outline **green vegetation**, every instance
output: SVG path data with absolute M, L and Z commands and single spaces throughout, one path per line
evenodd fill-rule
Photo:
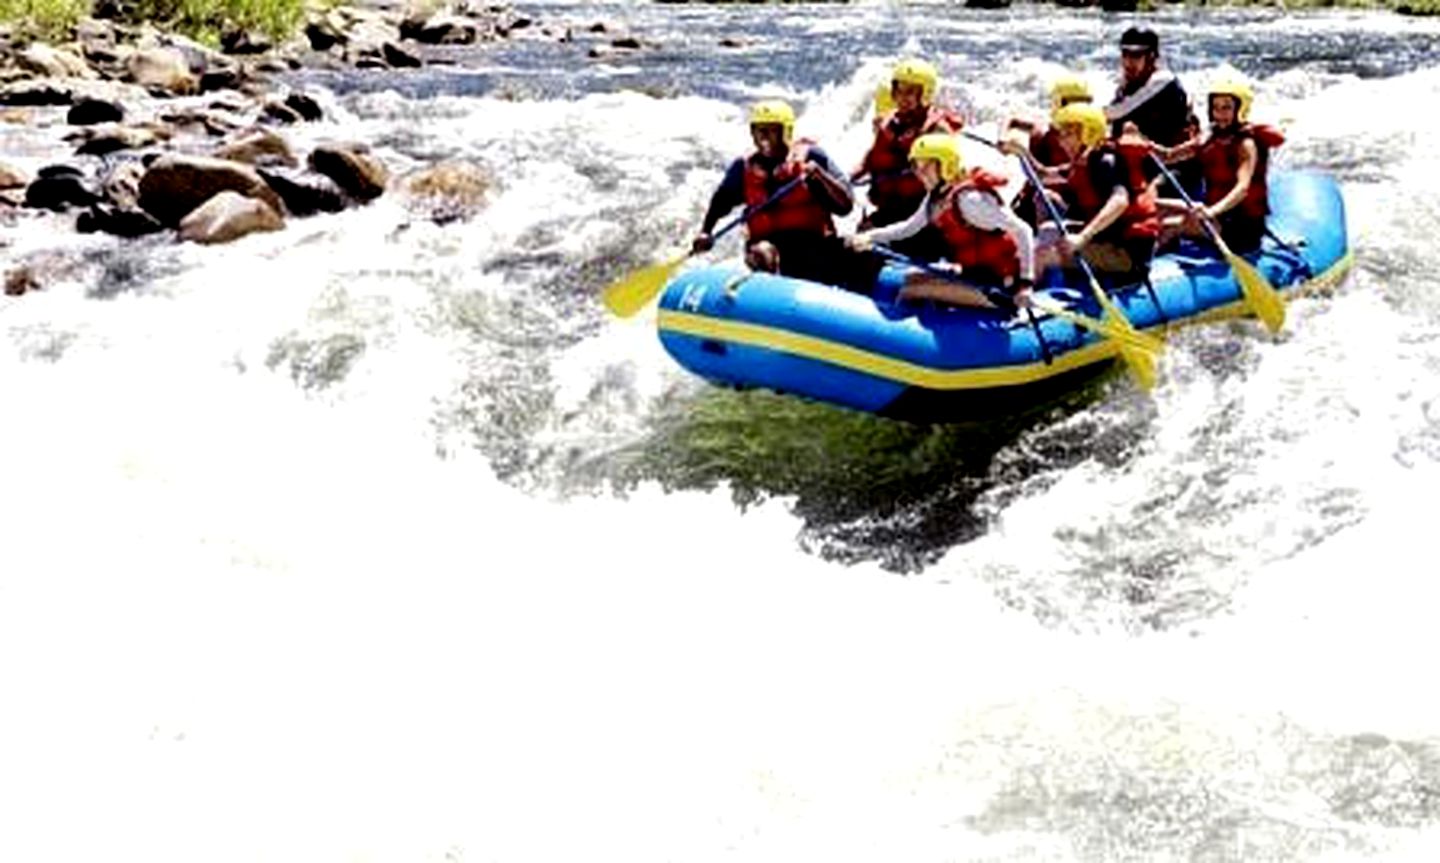
M 305 0 L 135 0 L 122 4 L 123 17 L 131 22 L 147 21 L 211 44 L 217 44 L 223 34 L 234 32 L 259 32 L 279 41 L 295 33 L 304 21 Z M 91 13 L 93 0 L 0 0 L 0 21 L 14 22 L 18 31 L 25 36 L 55 41 L 66 39 L 78 21 Z
M 1440 15 L 1440 0 L 1399 0 L 1394 4 L 1394 9 L 1402 14 L 1421 16 L 1429 16 Z
M 302 22 L 305 5 L 303 0 L 137 0 L 132 7 L 134 18 L 163 24 L 203 42 L 218 43 L 221 34 L 231 32 L 262 32 L 274 39 L 281 40 L 295 32 Z
M 91 12 L 91 0 L 0 0 L 0 22 L 14 22 L 19 32 L 25 35 L 50 40 L 62 38 L 74 28 L 78 21 Z
M 122 0 L 123 17 L 132 22 L 147 21 L 215 45 L 223 34 L 238 32 L 263 33 L 278 42 L 290 36 L 302 25 L 307 0 L 128 0 Z M 70 36 L 76 24 L 92 12 L 94 0 L 0 0 L 0 23 L 11 23 L 20 36 L 61 42 Z M 1264 6 L 1280 5 L 1287 9 L 1344 8 L 1384 9 L 1416 16 L 1440 15 L 1440 0 L 1179 0 L 1193 5 Z M 1171 4 L 1176 0 L 1131 0 L 1143 11 Z M 1062 5 L 1105 5 L 1104 0 L 1057 0 Z M 342 5 L 345 0 L 308 0 L 313 6 Z M 424 0 L 424 5 L 440 5 L 441 0 Z

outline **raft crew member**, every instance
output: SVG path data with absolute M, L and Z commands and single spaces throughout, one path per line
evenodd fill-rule
M 1118 138 L 1123 132 L 1125 123 L 1133 122 L 1143 136 L 1163 146 L 1173 147 L 1193 138 L 1199 124 L 1191 108 L 1188 96 L 1172 71 L 1159 68 L 1159 37 L 1153 30 L 1131 27 L 1124 32 L 1120 40 L 1121 64 L 1121 81 L 1111 102 L 1104 110 L 1110 125 L 1110 137 Z M 1186 187 L 1187 191 L 1198 191 L 1198 168 L 1189 162 L 1176 166 L 1177 177 Z
M 1127 280 L 1142 281 L 1147 277 L 1160 226 L 1154 185 L 1147 180 L 1143 169 L 1151 149 L 1150 143 L 1130 130 L 1114 141 L 1106 140 L 1107 123 L 1103 111 L 1096 105 L 1076 103 L 1057 110 L 1051 123 L 1059 129 L 1062 146 L 1070 156 L 1070 165 L 1062 195 L 1068 207 L 1067 216 L 1084 225 L 1076 233 L 1065 231 L 1053 245 L 1040 249 L 1038 267 L 1053 265 L 1073 266 L 1073 256 L 1080 252 L 1095 270 L 1123 275 Z
M 965 123 L 956 112 L 933 104 L 939 80 L 935 66 L 922 60 L 908 59 L 896 65 L 891 75 L 890 94 L 895 108 L 880 119 L 873 143 L 862 162 L 851 174 L 852 181 L 870 177 L 868 198 L 874 209 L 861 220 L 862 229 L 901 222 L 915 212 L 925 197 L 926 188 L 909 168 L 909 154 L 914 141 L 926 133 L 958 133 Z M 921 234 L 899 251 L 918 257 L 932 259 L 939 254 L 939 244 L 932 236 L 928 240 Z
M 852 248 L 862 252 L 876 242 L 889 244 L 914 235 L 927 226 L 934 228 L 943 241 L 946 260 L 952 262 L 954 272 L 976 287 L 922 272 L 910 274 L 900 294 L 900 299 L 933 299 L 960 305 L 983 306 L 1007 305 L 993 302 L 994 288 L 1004 288 L 1015 305 L 1027 306 L 1034 279 L 1034 241 L 1032 229 L 1010 210 L 997 190 L 1007 182 L 1005 178 L 980 169 L 965 170 L 957 140 L 952 135 L 933 133 L 917 138 L 909 154 L 912 168 L 928 192 L 920 207 L 904 222 L 858 233 L 849 240 Z
M 1047 167 L 1062 166 L 1068 162 L 1068 156 L 1060 145 L 1058 132 L 1053 125 L 1044 125 L 1014 116 L 1006 122 L 1004 132 L 1009 133 L 1023 133 L 1028 136 L 1027 146 L 1033 160 L 1038 166 Z M 1093 95 L 1087 82 L 1077 74 L 1067 73 L 1053 81 L 1049 90 L 1051 114 L 1071 103 L 1092 103 Z
M 1105 107 L 1105 115 L 1111 126 L 1111 137 L 1119 137 L 1126 121 L 1134 122 L 1142 135 L 1164 146 L 1175 146 L 1186 140 L 1187 126 L 1191 113 L 1188 97 L 1176 76 L 1170 70 L 1158 68 L 1159 42 L 1157 34 L 1151 30 L 1131 27 L 1124 32 L 1120 41 L 1122 80 L 1110 104 Z
M 1005 125 L 1006 134 L 1002 135 L 1001 150 L 1016 156 L 1021 148 L 1028 151 L 1046 186 L 1057 186 L 1063 183 L 1064 169 L 1068 167 L 1069 157 L 1059 143 L 1059 131 L 1052 125 L 1045 126 L 1020 118 L 1011 118 Z M 1050 114 L 1071 103 L 1092 103 L 1093 97 L 1089 84 L 1079 75 L 1068 73 L 1055 80 L 1050 87 Z M 1039 220 L 1033 186 L 1027 182 L 1013 204 L 1016 211 L 1028 224 L 1037 225 Z
M 1238 254 L 1258 250 L 1265 232 L 1265 219 L 1269 212 L 1267 178 L 1270 151 L 1284 143 L 1283 133 L 1272 127 L 1248 122 L 1254 92 L 1246 82 L 1238 80 L 1222 80 L 1210 86 L 1208 93 L 1210 132 L 1206 138 L 1170 149 L 1156 148 L 1166 160 L 1196 155 L 1203 181 L 1203 203 L 1198 202 L 1193 210 L 1182 201 L 1163 199 L 1158 203 L 1163 210 L 1184 212 L 1183 219 L 1166 219 L 1166 234 L 1175 228 L 1192 235 L 1203 235 L 1202 218 L 1218 226 L 1227 245 Z
M 692 241 L 692 252 L 704 252 L 713 246 L 711 232 L 718 220 L 737 206 L 758 207 L 790 181 L 803 175 L 805 181 L 748 217 L 746 262 L 749 268 L 832 284 L 843 284 L 855 274 L 844 271 L 852 256 L 836 233 L 832 216 L 848 214 L 853 208 L 853 192 L 841 171 L 814 141 L 793 138 L 795 115 L 788 102 L 767 99 L 754 105 L 749 115 L 750 133 L 756 149 L 732 163 L 712 197 L 699 234 Z

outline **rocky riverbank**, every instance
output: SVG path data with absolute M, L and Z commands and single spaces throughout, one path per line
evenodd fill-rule
M 386 194 L 404 195 L 407 211 L 440 222 L 465 218 L 484 206 L 492 180 L 486 166 L 469 162 L 440 162 L 399 177 L 362 141 L 321 141 L 301 151 L 286 130 L 325 119 L 324 99 L 285 84 L 286 74 L 304 68 L 409 70 L 447 61 L 447 47 L 514 39 L 573 40 L 576 25 L 537 22 L 506 7 L 461 1 L 421 15 L 394 6 L 349 6 L 313 10 L 296 39 L 277 45 L 254 33 L 227 36 L 218 50 L 152 27 L 97 17 L 80 22 L 69 42 L 25 42 L 9 30 L 0 30 L 0 141 L 18 141 L 23 134 L 74 148 L 69 158 L 53 160 L 54 144 L 40 146 L 44 164 L 24 166 L 24 146 L 0 146 L 0 200 L 0 227 L 33 218 L 50 218 L 84 232 L 102 232 L 127 238 L 168 233 L 180 241 L 223 244 L 257 231 L 282 230 L 290 220 L 364 205 Z M 5 293 L 19 294 L 46 282 L 21 260 L 5 265 Z M 591 53 L 627 49 L 628 40 L 610 38 Z M 605 24 L 585 25 L 587 33 L 605 34 Z

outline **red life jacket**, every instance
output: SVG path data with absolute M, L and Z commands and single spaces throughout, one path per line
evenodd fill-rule
M 1101 239 L 1116 237 L 1127 239 L 1154 238 L 1159 235 L 1160 221 L 1155 190 L 1146 179 L 1143 168 L 1150 152 L 1147 142 L 1139 136 L 1123 136 L 1117 140 L 1104 142 L 1072 162 L 1067 181 L 1075 200 L 1074 217 L 1087 222 L 1097 214 L 1109 198 L 1111 189 L 1098 190 L 1090 177 L 1089 162 L 1097 153 L 1115 153 L 1129 196 L 1129 204 L 1118 220 L 1101 234 Z
M 864 160 L 864 170 L 872 177 L 868 198 L 877 209 L 913 211 L 925 197 L 926 191 L 923 184 L 909 167 L 909 151 L 915 140 L 922 135 L 934 132 L 955 133 L 963 127 L 963 119 L 948 109 L 930 106 L 923 121 L 919 126 L 901 127 L 897 112 L 891 112 L 880 125 L 873 143 Z
M 801 182 L 779 199 L 750 217 L 747 224 L 748 237 L 753 242 L 781 232 L 800 231 L 829 236 L 835 233 L 831 214 L 810 191 L 808 182 Z M 772 169 L 760 164 L 756 151 L 747 156 L 744 175 L 744 197 L 747 207 L 755 207 L 765 202 L 781 186 L 800 175 L 813 142 L 801 138 L 791 146 L 785 159 Z
M 1270 150 L 1283 144 L 1285 139 L 1282 131 L 1266 125 L 1240 124 L 1227 134 L 1211 134 L 1202 145 L 1198 155 L 1205 186 L 1204 200 L 1208 205 L 1218 202 L 1233 190 L 1238 179 L 1242 142 L 1248 138 L 1256 144 L 1257 158 L 1249 188 L 1239 204 L 1231 210 L 1251 219 L 1262 220 L 1269 214 L 1267 176 Z
M 1044 167 L 1052 167 L 1066 164 L 1070 161 L 1070 157 L 1060 145 L 1058 128 L 1052 126 L 1043 133 L 1036 132 L 1031 134 L 1030 147 L 1030 152 L 1036 162 Z
M 968 272 L 972 270 L 995 275 L 1005 284 L 1019 275 L 1019 250 L 1014 238 L 1007 231 L 982 229 L 965 220 L 960 212 L 959 196 L 967 191 L 978 190 L 988 193 L 1003 205 L 1003 200 L 997 190 L 1007 182 L 1005 178 L 977 168 L 950 184 L 940 197 L 938 209 L 932 212 L 930 222 L 942 236 L 952 259 Z

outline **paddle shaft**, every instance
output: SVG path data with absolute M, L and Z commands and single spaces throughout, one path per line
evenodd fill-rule
M 1019 162 L 1029 181 L 1040 191 L 1039 198 L 1044 205 L 1049 216 L 1059 230 L 1064 231 L 1064 220 L 1056 205 L 1044 191 L 1043 184 L 1027 153 L 1022 153 L 1019 157 Z M 1081 253 L 1077 250 L 1074 257 L 1102 306 L 1110 306 L 1111 302 L 1104 292 L 1093 270 Z
M 1037 197 L 1044 205 L 1048 214 L 1059 230 L 1064 231 L 1064 220 L 1055 204 L 1045 193 L 1045 187 L 1033 164 L 1031 155 L 1022 151 L 1017 158 L 1030 184 L 1036 189 Z M 1094 288 L 1099 292 L 1099 284 L 1087 261 L 1077 253 L 1076 258 L 1087 278 L 1091 281 Z M 961 134 L 970 139 L 986 145 L 997 150 L 1001 149 L 999 144 L 972 132 L 962 130 Z
M 1064 220 L 1054 203 L 1048 196 L 1029 153 L 1021 151 L 1017 158 L 1030 184 L 1034 187 L 1036 197 L 1044 206 L 1049 216 L 1059 230 L 1064 231 Z M 1116 314 L 1120 314 L 1101 287 L 1099 281 L 1088 262 L 1077 252 L 1074 257 L 1079 264 L 1097 300 L 1103 308 Z M 1166 317 L 1158 298 L 1147 274 L 1143 282 L 1150 294 L 1160 318 L 1164 322 Z M 999 144 L 970 131 L 962 130 L 961 134 L 970 139 L 986 145 L 993 149 L 1000 150 Z
M 669 261 L 644 268 L 631 274 L 607 287 L 602 295 L 602 302 L 616 315 L 623 318 L 633 315 L 646 305 L 660 292 L 676 270 L 694 253 L 693 249 Z M 806 178 L 803 172 L 799 177 L 787 182 L 765 200 L 746 209 L 709 235 L 713 245 L 714 239 L 724 235 L 785 195 Z
M 1209 237 L 1236 277 L 1242 295 L 1252 310 L 1272 332 L 1278 332 L 1283 326 L 1285 316 L 1283 302 L 1274 288 L 1254 266 L 1237 255 L 1231 250 L 1210 217 L 1201 220 Z M 1184 202 L 1193 210 L 1197 205 L 1157 154 L 1152 153 L 1151 158 L 1168 182 L 1176 188 Z
M 1152 153 L 1151 158 L 1169 183 L 1175 188 L 1187 206 L 1194 208 L 1196 203 L 1157 154 Z M 1219 251 L 1227 258 L 1235 257 L 1218 230 L 1210 219 L 1202 219 L 1202 223 Z M 1264 231 L 1279 243 L 1284 246 L 1303 261 L 1303 256 L 1279 240 L 1267 226 Z
M 748 220 L 760 211 L 772 205 L 791 191 L 807 178 L 803 174 L 785 183 L 775 192 L 763 201 L 746 209 L 716 230 L 710 234 L 712 241 L 719 238 Z
M 1055 204 L 1045 193 L 1045 187 L 1034 166 L 1028 153 L 1021 152 L 1017 158 L 1028 180 L 1036 190 L 1037 197 L 1044 205 L 1049 216 L 1059 230 L 1064 231 L 1064 220 Z M 1101 297 L 1103 305 L 1104 296 L 1098 280 L 1090 266 L 1083 256 L 1077 253 L 1075 257 L 1092 288 Z M 972 132 L 962 130 L 961 135 L 996 149 L 1000 149 L 998 144 Z
M 1161 158 L 1156 154 L 1152 153 L 1150 157 L 1167 181 L 1178 193 L 1187 206 L 1194 208 L 1196 203 Z M 1228 258 L 1234 256 L 1209 218 L 1201 220 L 1204 227 L 1210 237 L 1224 257 Z

